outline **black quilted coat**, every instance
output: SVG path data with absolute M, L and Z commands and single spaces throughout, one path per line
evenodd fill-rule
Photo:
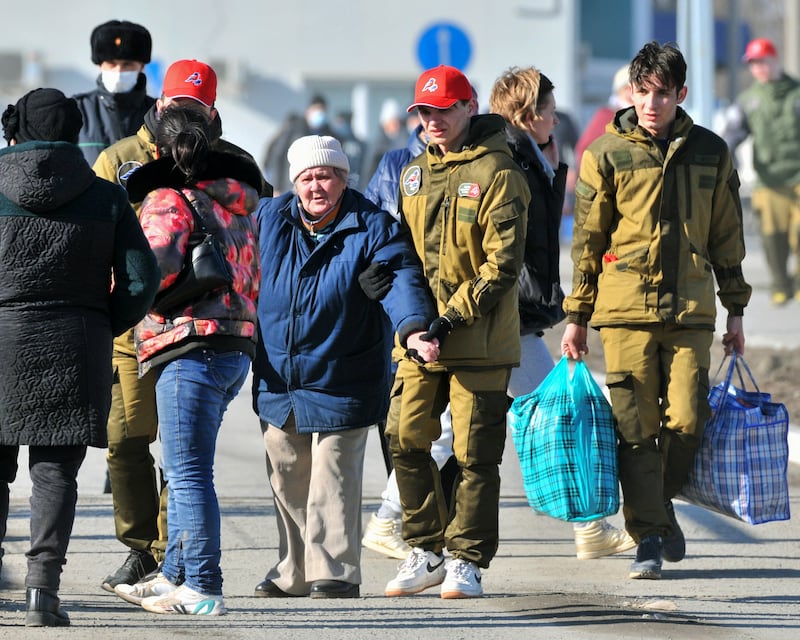
M 148 308 L 161 280 L 157 263 L 123 189 L 95 176 L 76 145 L 62 142 L 29 142 L 0 150 L 0 444 L 50 446 L 83 445 L 106 447 L 106 422 L 110 404 L 112 337 L 140 321 Z

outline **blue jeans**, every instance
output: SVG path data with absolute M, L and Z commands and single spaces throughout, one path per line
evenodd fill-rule
M 222 595 L 222 575 L 220 565 L 220 513 L 213 481 L 213 467 L 217 434 L 226 408 L 242 386 L 250 368 L 250 358 L 239 351 L 221 353 L 198 349 L 167 363 L 159 370 L 156 385 L 156 396 L 164 472 L 168 482 L 168 541 L 162 574 L 174 584 L 183 576 L 186 586 L 205 594 Z

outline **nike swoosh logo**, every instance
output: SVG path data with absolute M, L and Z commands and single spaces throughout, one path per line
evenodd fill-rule
M 442 558 L 439 563 L 435 565 L 431 565 L 430 561 L 427 564 L 427 572 L 432 573 L 444 563 L 444 558 Z

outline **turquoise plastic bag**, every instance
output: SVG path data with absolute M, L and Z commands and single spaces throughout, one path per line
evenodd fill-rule
M 577 361 L 571 378 L 569 361 L 565 355 L 537 388 L 530 394 L 516 398 L 509 411 L 509 425 L 520 462 L 524 486 L 529 504 L 537 511 L 565 521 L 590 521 L 614 514 L 619 510 L 619 495 L 617 465 L 617 439 L 611 407 L 583 361 Z

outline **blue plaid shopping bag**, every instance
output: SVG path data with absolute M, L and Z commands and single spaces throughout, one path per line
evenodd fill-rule
M 593 520 L 616 513 L 619 507 L 617 464 L 617 441 L 611 407 L 583 361 L 576 362 L 571 379 L 568 360 L 565 355 L 537 388 L 530 394 L 516 398 L 509 411 L 509 425 L 521 465 L 524 486 L 530 506 L 537 511 L 565 521 L 584 521 Z
M 784 405 L 772 401 L 769 393 L 761 393 L 743 357 L 734 352 L 724 381 L 711 389 L 709 396 L 712 414 L 706 425 L 700 446 L 686 484 L 676 497 L 751 524 L 790 519 L 787 473 L 788 463 L 788 413 Z M 747 391 L 741 368 L 746 371 L 755 391 Z M 740 387 L 735 386 L 731 381 L 735 370 L 738 374 Z

